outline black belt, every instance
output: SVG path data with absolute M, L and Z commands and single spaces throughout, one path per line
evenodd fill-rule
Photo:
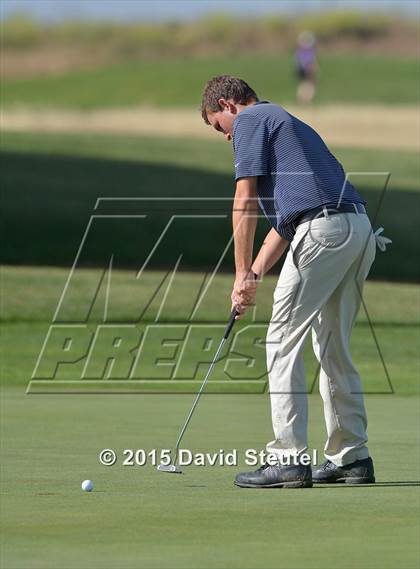
M 328 216 L 340 213 L 348 213 L 367 214 L 366 209 L 363 204 L 359 203 L 346 203 L 339 206 L 330 205 L 330 204 L 318 207 L 305 212 L 293 220 L 293 224 L 295 228 L 302 223 L 312 220 L 312 219 L 326 217 L 326 211 Z

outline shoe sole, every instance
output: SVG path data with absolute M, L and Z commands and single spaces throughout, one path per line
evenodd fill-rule
M 368 477 L 370 478 L 362 477 L 344 477 L 346 478 L 341 478 L 334 480 L 319 480 L 313 479 L 313 484 L 333 484 L 337 483 L 354 484 L 371 484 L 375 483 L 375 477 Z
M 244 483 L 239 483 L 235 481 L 234 484 L 239 487 L 246 488 L 311 488 L 313 485 L 312 481 L 303 481 L 291 481 L 272 484 L 267 484 L 263 485 L 248 483 L 250 484 Z

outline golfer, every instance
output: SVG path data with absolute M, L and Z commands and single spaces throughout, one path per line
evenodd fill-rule
M 258 283 L 283 254 L 288 251 L 275 291 L 272 315 L 267 334 L 266 347 L 274 437 L 267 445 L 267 452 L 276 459 L 254 471 L 236 475 L 235 484 L 242 487 L 311 487 L 313 483 L 374 483 L 374 470 L 367 446 L 367 421 L 360 378 L 351 358 L 349 346 L 351 332 L 360 305 L 362 288 L 375 256 L 375 238 L 362 198 L 345 176 L 343 168 L 314 130 L 279 106 L 259 99 L 253 90 L 244 80 L 225 75 L 213 78 L 206 85 L 202 101 L 202 118 L 233 144 L 236 186 L 233 211 L 234 250 L 236 274 L 232 295 L 232 303 L 242 315 L 255 301 Z M 325 451 L 326 462 L 313 471 L 301 458 L 307 449 L 307 394 L 302 353 L 305 339 L 311 329 L 314 352 L 320 363 L 320 390 L 323 401 L 327 436 Z M 259 204 L 272 227 L 254 260 L 253 249 Z

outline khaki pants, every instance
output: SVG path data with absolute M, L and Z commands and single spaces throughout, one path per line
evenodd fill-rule
M 319 218 L 299 225 L 286 257 L 274 294 L 273 312 L 267 335 L 267 355 L 273 428 L 275 439 L 267 445 L 267 451 L 282 456 L 295 456 L 307 450 L 307 391 L 302 354 L 305 339 L 311 328 L 314 352 L 321 366 L 320 377 L 320 392 L 323 400 L 327 437 L 325 457 L 340 466 L 368 457 L 366 428 L 367 422 L 359 374 L 352 361 L 349 346 L 351 331 L 360 306 L 363 284 L 375 257 L 375 240 L 367 214 L 346 213 Z

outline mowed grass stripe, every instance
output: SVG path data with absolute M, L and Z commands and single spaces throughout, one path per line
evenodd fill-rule
M 143 104 L 154 106 L 199 106 L 203 87 L 207 80 L 216 75 L 231 74 L 244 78 L 257 92 L 261 98 L 281 103 L 288 103 L 295 100 L 296 81 L 292 54 L 275 56 L 245 56 L 205 58 L 184 58 L 115 64 L 86 71 L 73 71 L 59 75 L 26 79 L 3 79 L 1 101 L 2 106 L 25 105 L 44 107 L 91 108 L 129 106 Z M 334 102 L 404 104 L 416 104 L 418 99 L 417 68 L 416 58 L 373 56 L 332 55 L 320 53 L 320 68 L 316 101 L 321 103 Z
M 135 272 L 116 272 L 112 274 L 106 324 L 123 337 L 124 348 L 136 349 L 148 327 L 159 325 L 162 331 L 146 338 L 134 379 L 156 380 L 156 388 L 149 385 L 138 390 L 162 390 L 162 380 L 173 393 L 188 389 L 185 379 L 190 381 L 190 392 L 197 389 L 213 352 L 203 350 L 204 340 L 212 339 L 214 350 L 221 337 L 230 309 L 229 299 L 233 275 L 218 275 L 208 290 L 195 319 L 189 319 L 206 275 L 196 273 L 180 273 L 174 280 L 158 322 L 156 317 L 161 307 L 164 289 L 156 296 L 146 312 L 142 312 L 162 280 L 164 273 L 145 273 L 140 280 L 135 280 Z M 403 394 L 417 393 L 417 349 L 419 338 L 418 321 L 419 317 L 418 290 L 415 285 L 367 282 L 364 299 L 373 330 L 367 320 L 367 314 L 361 309 L 352 340 L 353 355 L 363 378 L 364 391 Z M 2 311 L 3 351 L 1 376 L 3 385 L 19 385 L 26 388 L 33 373 L 68 275 L 68 270 L 62 269 L 19 267 L 7 267 L 2 270 L 2 292 L 5 300 Z M 261 391 L 259 386 L 251 383 L 256 380 L 263 380 L 266 372 L 264 353 L 253 344 L 251 332 L 264 339 L 271 311 L 272 297 L 276 277 L 272 276 L 264 280 L 258 292 L 255 327 L 234 347 L 231 340 L 212 377 L 216 381 L 250 381 L 240 391 Z M 101 270 L 76 271 L 64 298 L 56 323 L 70 323 L 69 335 L 74 334 L 70 326 L 87 321 L 87 337 L 91 337 L 104 317 L 104 286 L 97 297 L 89 316 L 85 311 L 93 300 L 92 295 L 100 280 Z M 62 343 L 55 341 L 47 344 L 47 350 L 35 378 L 54 377 L 48 390 L 55 390 L 55 381 L 76 381 L 82 378 L 86 357 L 71 365 L 64 364 L 53 374 L 56 363 L 62 359 Z M 101 391 L 101 379 L 107 376 L 109 344 L 105 338 L 95 348 L 87 375 L 87 379 L 99 379 L 96 390 Z M 161 342 L 165 337 L 182 338 L 190 322 L 198 331 L 190 336 L 183 352 L 169 353 L 162 348 Z M 317 390 L 316 372 L 317 364 L 308 341 L 305 357 L 309 391 Z M 127 378 L 133 358 L 133 352 L 114 369 L 108 379 Z M 235 333 L 255 323 L 249 312 L 235 327 Z M 172 364 L 157 373 L 155 359 L 169 357 Z M 238 358 L 238 352 L 243 356 L 229 368 L 225 368 L 226 357 Z M 84 355 L 88 347 L 87 341 L 80 345 L 80 356 Z M 124 327 L 128 324 L 135 324 L 135 328 L 127 335 Z M 244 354 L 256 361 L 251 367 L 244 358 Z M 176 378 L 185 381 L 179 391 L 176 386 Z M 86 388 L 81 380 L 79 389 L 73 385 L 72 390 L 82 391 Z M 381 357 L 383 357 L 391 384 L 384 369 Z M 210 391 L 226 389 L 215 385 Z M 174 364 L 178 364 L 177 376 L 174 375 Z
M 109 282 L 108 320 L 116 322 L 134 322 L 140 314 L 142 322 L 155 322 L 158 313 L 160 322 L 185 322 L 193 312 L 201 293 L 200 306 L 194 317 L 194 322 L 223 323 L 230 308 L 230 296 L 234 275 L 220 273 L 212 277 L 211 273 L 191 272 L 178 272 L 172 280 L 163 308 L 161 308 L 169 283 L 166 271 L 145 271 L 138 280 L 135 271 L 114 271 L 102 282 L 103 268 L 77 270 L 72 274 L 57 316 L 59 321 L 83 321 L 89 313 L 89 322 L 103 322 L 106 289 Z M 4 303 L 0 315 L 2 322 L 51 322 L 70 274 L 70 268 L 3 266 L 1 270 Z M 379 282 L 367 280 L 364 290 L 364 300 L 370 320 L 376 324 L 414 326 L 420 322 L 419 289 L 416 284 Z M 267 322 L 271 316 L 272 298 L 277 279 L 277 271 L 272 271 L 259 285 L 256 308 L 244 320 L 248 322 Z M 356 323 L 362 325 L 368 324 L 367 314 L 362 307 Z M 90 310 L 91 300 L 94 304 Z

